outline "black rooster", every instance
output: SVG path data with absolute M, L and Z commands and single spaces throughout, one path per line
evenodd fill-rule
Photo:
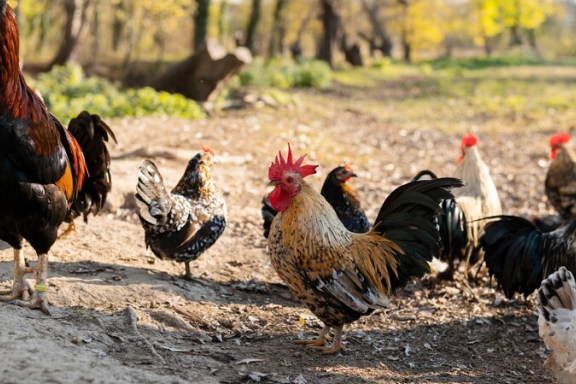
M 151 248 L 156 256 L 163 259 L 170 259 L 180 262 L 184 262 L 186 266 L 185 279 L 192 279 L 189 263 L 196 259 L 216 242 L 226 228 L 226 205 L 222 195 L 210 174 L 210 169 L 214 163 L 214 153 L 210 148 L 204 147 L 204 153 L 199 153 L 190 160 L 183 176 L 171 193 L 167 192 L 164 186 L 163 179 L 154 163 L 149 160 L 144 160 L 139 167 L 139 177 L 136 196 L 139 209 L 140 220 L 144 228 L 146 245 Z

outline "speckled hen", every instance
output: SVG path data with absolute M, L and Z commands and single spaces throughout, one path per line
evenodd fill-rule
M 190 262 L 196 259 L 216 242 L 226 228 L 226 204 L 210 173 L 210 169 L 215 162 L 214 153 L 209 147 L 203 147 L 204 152 L 198 154 L 191 159 L 182 178 L 170 193 L 166 191 L 162 178 L 155 164 L 149 160 L 144 160 L 139 167 L 139 177 L 136 196 L 139 209 L 139 216 L 145 231 L 145 238 L 146 244 L 157 257 L 185 263 L 186 267 L 185 279 L 191 279 Z
M 289 145 L 287 159 L 280 153 L 269 169 L 269 180 L 274 189 L 270 194 L 271 206 L 280 213 L 274 218 L 270 231 L 269 244 L 272 263 L 277 273 L 297 299 L 307 306 L 325 325 L 317 340 L 302 342 L 327 354 L 337 353 L 342 350 L 341 339 L 343 326 L 377 309 L 388 306 L 388 295 L 404 285 L 413 277 L 420 277 L 431 270 L 428 263 L 437 252 L 440 244 L 440 237 L 433 220 L 440 209 L 438 201 L 453 197 L 448 189 L 463 186 L 458 179 L 447 178 L 409 183 L 396 189 L 385 201 L 379 213 L 374 226 L 369 232 L 361 234 L 352 233 L 346 229 L 327 200 L 303 179 L 315 173 L 317 166 L 303 165 L 304 155 L 295 162 Z M 328 334 L 331 328 L 335 328 L 335 338 L 331 346 L 326 346 Z

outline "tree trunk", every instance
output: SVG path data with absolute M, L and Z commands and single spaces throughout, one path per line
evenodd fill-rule
M 197 49 L 206 42 L 207 29 L 209 18 L 209 14 L 210 0 L 196 0 L 197 6 L 196 10 L 193 17 L 194 21 L 194 30 L 193 49 L 196 50 Z
M 74 61 L 76 57 L 79 38 L 83 31 L 86 24 L 86 19 L 87 11 L 90 1 L 88 0 L 65 0 L 64 6 L 66 15 L 66 19 L 64 31 L 64 35 L 57 53 L 49 65 L 49 69 L 56 65 L 63 65 L 69 61 Z
M 221 0 L 218 16 L 218 39 L 221 44 L 225 44 L 227 33 L 228 28 L 226 19 L 226 15 L 228 8 L 228 0 Z
M 294 42 L 291 44 L 290 49 L 292 56 L 294 60 L 298 60 L 301 56 L 302 52 L 301 42 L 303 34 L 307 27 L 315 12 L 312 11 L 307 14 L 306 18 L 302 22 L 298 30 L 297 36 Z
M 528 29 L 527 31 L 528 39 L 530 46 L 533 51 L 533 52 L 538 53 L 538 48 L 536 38 L 536 34 L 534 29 Z
M 286 0 L 277 0 L 274 12 L 272 29 L 269 42 L 268 51 L 268 57 L 271 58 L 275 56 L 279 47 L 282 53 L 281 45 L 282 47 L 282 41 L 285 31 L 284 22 L 282 18 L 282 12 L 287 2 Z
M 100 41 L 100 16 L 101 2 L 97 1 L 94 5 L 94 11 L 91 29 L 92 42 L 91 43 L 91 66 L 94 67 L 97 65 L 97 62 L 100 55 L 101 46 Z
M 373 30 L 373 34 L 378 37 L 381 43 L 378 47 L 374 41 L 374 47 L 379 49 L 385 57 L 392 57 L 393 44 L 392 40 L 390 36 L 387 32 L 385 28 L 385 24 L 380 21 L 379 18 L 380 3 L 376 0 L 370 8 L 366 0 L 362 1 L 363 8 L 366 13 L 371 24 Z M 371 38 L 369 42 L 372 40 Z
M 197 49 L 195 53 L 183 61 L 173 66 L 151 83 L 152 87 L 158 90 L 181 94 L 189 98 L 199 101 L 213 101 L 232 76 L 236 74 L 247 64 L 251 62 L 252 57 L 249 51 L 244 47 L 239 47 L 229 54 L 215 41 L 208 41 Z
M 333 51 L 337 36 L 339 17 L 330 0 L 321 0 L 321 4 L 323 12 L 322 13 L 323 34 L 319 54 L 320 59 L 327 62 L 333 68 Z
M 519 29 L 516 25 L 510 27 L 510 40 L 509 47 L 511 47 L 518 46 L 522 44 L 522 40 L 519 33 Z
M 486 56 L 488 56 L 488 57 L 492 55 L 492 42 L 490 38 L 489 37 L 485 37 L 484 40 L 484 48 Z
M 252 0 L 252 8 L 250 17 L 249 22 L 247 27 L 246 40 L 245 44 L 248 49 L 254 54 L 255 53 L 254 44 L 256 33 L 260 19 L 261 4 L 261 0 Z
M 126 22 L 126 14 L 124 0 L 119 0 L 114 6 L 114 10 L 112 30 L 112 47 L 115 52 L 118 51 L 119 46 L 124 33 Z

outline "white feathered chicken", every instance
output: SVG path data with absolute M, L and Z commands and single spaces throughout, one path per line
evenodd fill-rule
M 551 369 L 559 384 L 571 384 L 576 383 L 576 286 L 573 274 L 564 267 L 561 268 L 543 281 L 538 293 L 539 309 L 539 331 L 540 335 L 551 352 L 545 364 L 546 367 Z

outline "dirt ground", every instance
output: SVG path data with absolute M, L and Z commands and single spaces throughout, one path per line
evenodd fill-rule
M 51 252 L 49 297 L 54 317 L 0 302 L 0 383 L 243 383 L 252 382 L 275 383 L 544 383 L 553 380 L 542 366 L 547 353 L 539 338 L 534 297 L 509 301 L 490 286 L 487 278 L 472 287 L 459 276 L 455 282 L 438 282 L 433 275 L 409 285 L 392 299 L 390 309 L 364 318 L 345 329 L 346 355 L 322 356 L 292 341 L 317 334 L 322 325 L 294 299 L 272 269 L 261 230 L 260 201 L 266 190 L 266 171 L 277 150 L 290 141 L 296 153 L 309 153 L 309 161 L 321 164 L 319 175 L 308 178 L 318 189 L 327 172 L 342 161 L 349 161 L 360 177 L 353 182 L 371 220 L 390 191 L 425 167 L 441 175 L 451 175 L 455 168 L 462 134 L 442 134 L 435 122 L 409 129 L 382 121 L 369 114 L 350 109 L 333 115 L 313 116 L 303 107 L 280 111 L 271 109 L 237 111 L 199 121 L 155 118 L 114 120 L 110 123 L 120 142 L 112 147 L 114 188 L 106 211 L 84 224 L 78 219 L 76 232 L 57 242 Z M 144 248 L 143 231 L 135 215 L 133 194 L 137 165 L 146 155 L 157 163 L 169 188 L 175 185 L 189 160 L 204 143 L 212 146 L 220 161 L 212 171 L 228 202 L 229 224 L 219 242 L 193 264 L 194 282 L 181 280 L 184 265 L 158 260 Z M 553 128 L 530 134 L 479 134 L 479 148 L 488 163 L 501 194 L 505 212 L 525 216 L 550 213 L 542 191 L 548 156 L 547 138 Z M 10 288 L 12 269 L 12 250 L 0 251 L 0 288 Z M 36 259 L 29 246 L 24 250 L 31 261 Z

